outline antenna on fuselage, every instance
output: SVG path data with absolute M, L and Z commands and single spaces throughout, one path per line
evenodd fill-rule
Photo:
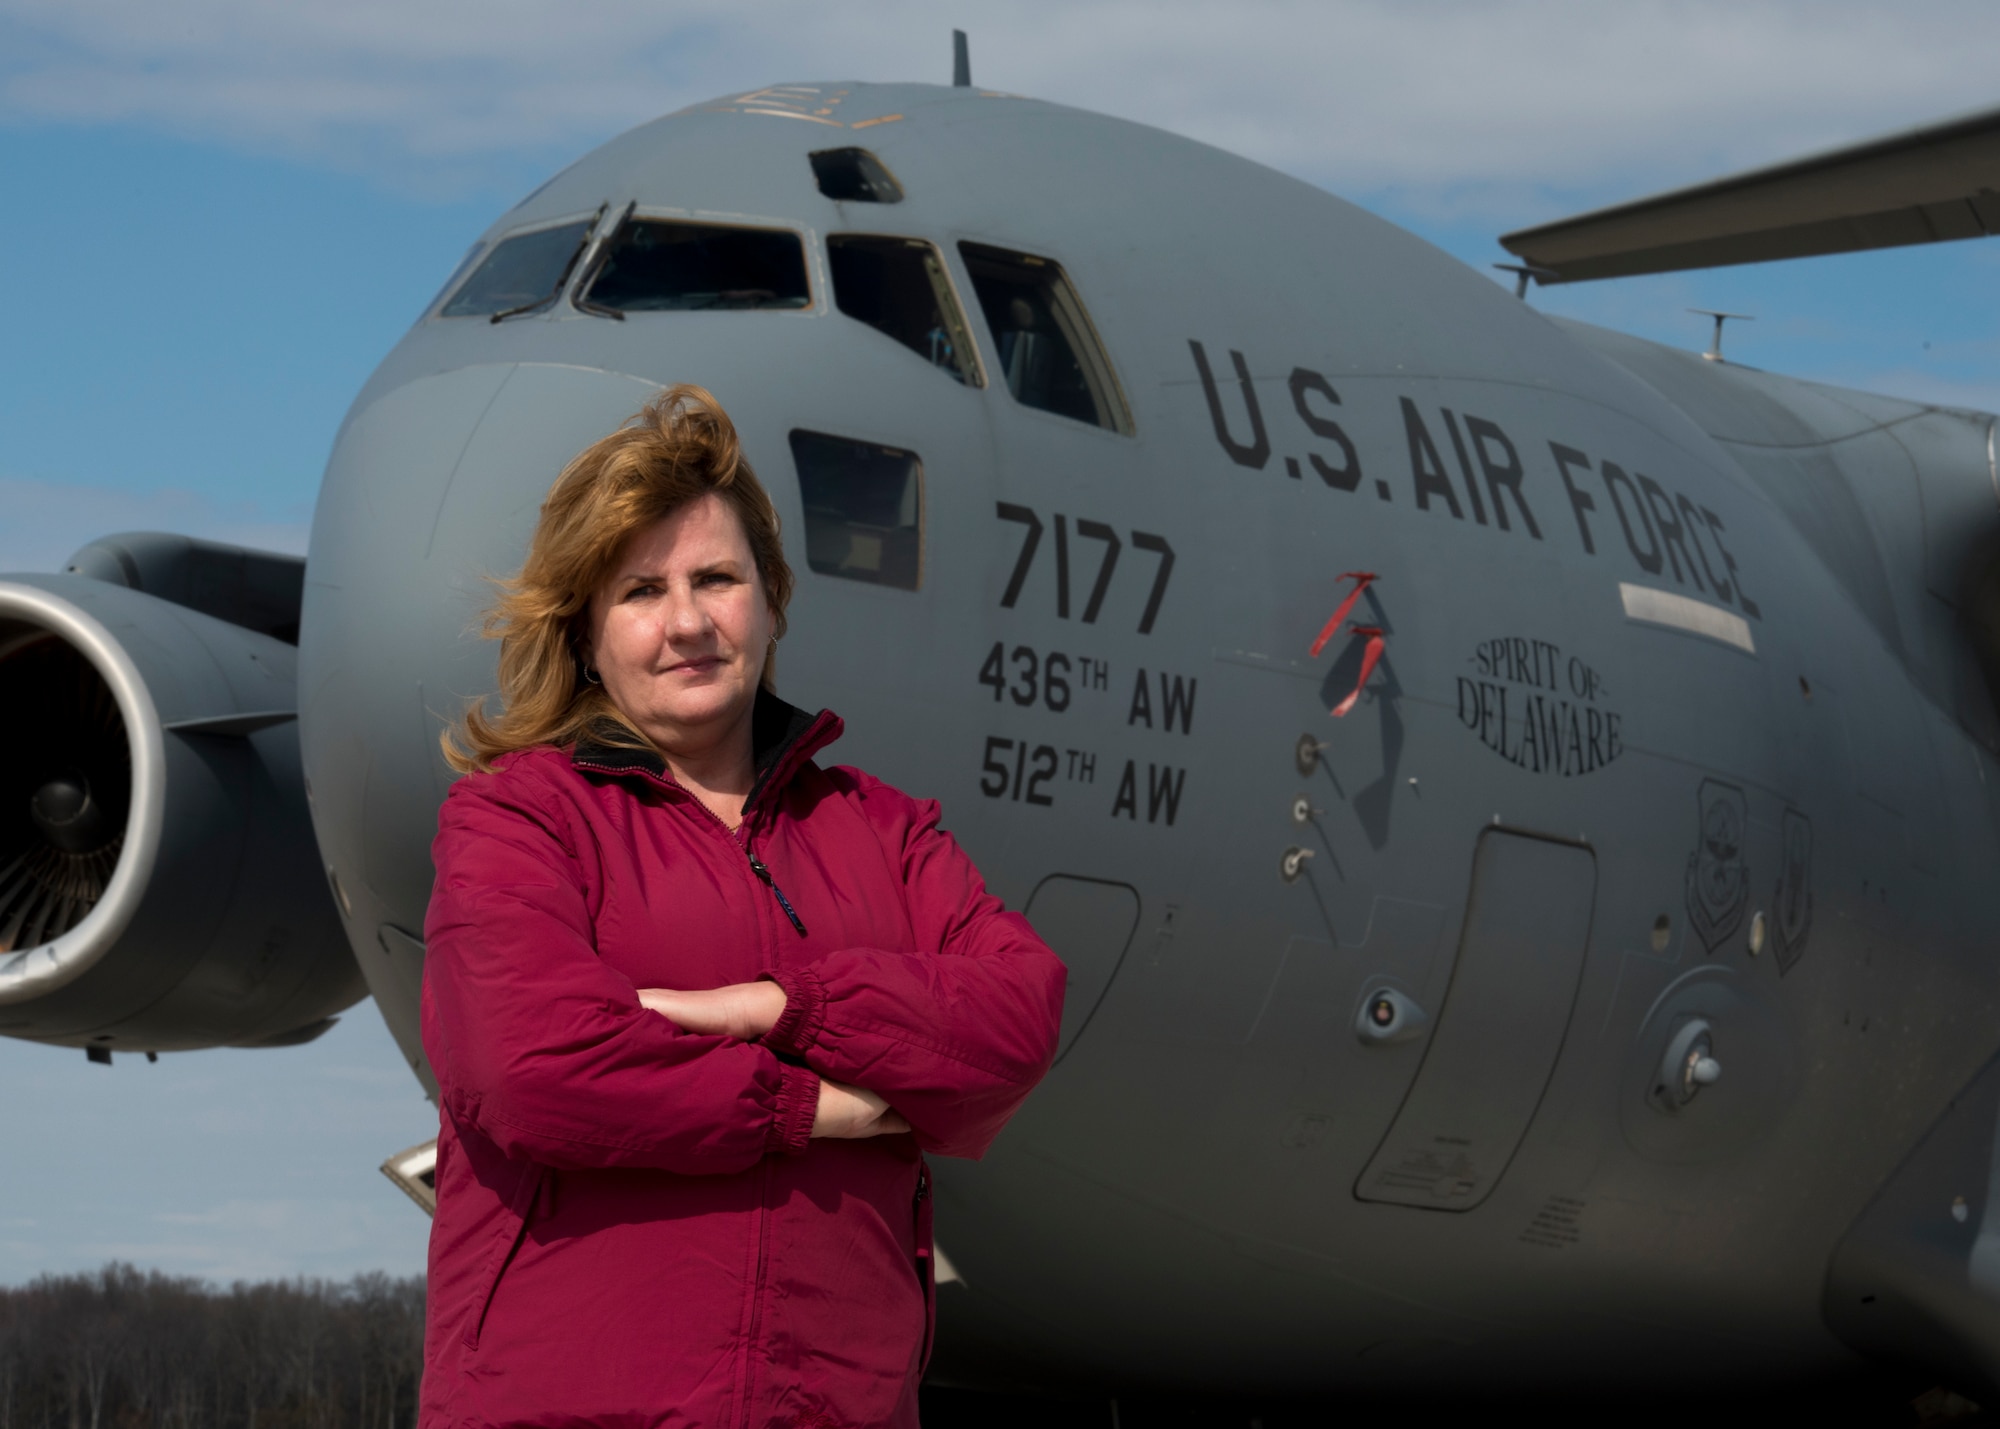
M 954 87 L 971 87 L 971 81 L 968 38 L 965 31 L 953 29 L 954 62 L 952 83 Z
M 1723 329 L 1725 321 L 1732 318 L 1747 321 L 1755 320 L 1754 316 L 1712 310 L 1688 309 L 1689 312 L 1714 318 L 1714 330 L 1711 348 L 1702 354 L 1705 360 L 1719 362 L 1724 360 L 1721 353 Z
M 1546 282 L 1558 277 L 1555 270 L 1530 263 L 1493 263 L 1493 268 L 1515 274 L 1517 278 L 1515 297 L 1524 301 L 1531 279 Z

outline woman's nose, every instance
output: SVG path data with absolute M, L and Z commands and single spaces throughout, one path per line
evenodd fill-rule
M 671 592 L 669 605 L 667 627 L 671 635 L 678 638 L 697 638 L 706 634 L 712 625 L 709 615 L 691 589 L 676 589 Z

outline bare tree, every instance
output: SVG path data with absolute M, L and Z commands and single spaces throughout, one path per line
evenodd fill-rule
M 415 1422 L 422 1358 L 424 1281 L 366 1274 L 344 1284 L 309 1280 L 231 1285 L 227 1290 L 115 1263 L 92 1275 L 45 1276 L 24 1287 L 0 1288 L 0 1429 L 155 1429 L 400 1429 Z

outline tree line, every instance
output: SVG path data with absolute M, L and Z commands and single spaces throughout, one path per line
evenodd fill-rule
M 115 1263 L 93 1273 L 42 1277 L 22 1287 L 0 1287 L 0 1429 L 340 1429 L 401 1429 L 414 1424 L 423 1348 L 424 1280 L 369 1273 L 341 1282 L 306 1279 L 215 1287 L 199 1279 L 174 1277 Z

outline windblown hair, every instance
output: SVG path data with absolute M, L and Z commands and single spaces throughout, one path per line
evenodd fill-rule
M 515 577 L 498 583 L 501 596 L 484 620 L 483 635 L 499 641 L 499 711 L 489 714 L 478 701 L 440 737 L 446 762 L 461 773 L 487 769 L 502 754 L 543 744 L 569 746 L 586 734 L 596 741 L 643 748 L 649 743 L 598 685 L 585 679 L 582 650 L 590 602 L 630 537 L 711 492 L 735 510 L 744 530 L 780 636 L 795 579 L 783 553 L 778 516 L 766 491 L 741 452 L 736 428 L 711 393 L 697 385 L 679 384 L 666 389 L 619 429 L 587 447 L 566 465 L 545 499 L 524 565 Z M 762 683 L 772 685 L 775 653 L 767 653 Z

